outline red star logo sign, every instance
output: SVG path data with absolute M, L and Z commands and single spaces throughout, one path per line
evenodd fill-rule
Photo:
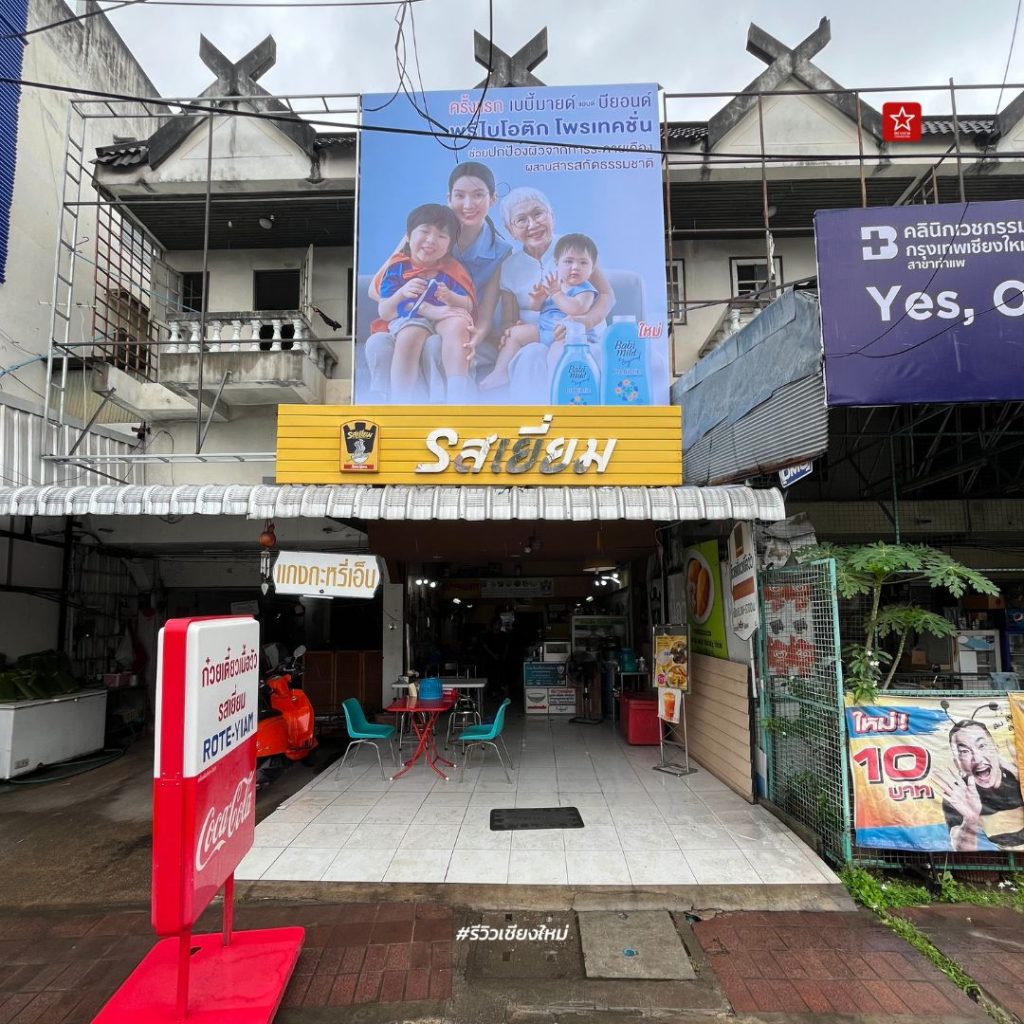
M 883 104 L 882 110 L 883 140 L 889 142 L 915 142 L 920 141 L 922 132 L 922 112 L 920 103 L 904 102 L 899 103 L 891 102 Z

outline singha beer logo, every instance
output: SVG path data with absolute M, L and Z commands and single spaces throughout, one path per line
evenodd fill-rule
M 340 469 L 344 471 L 376 472 L 378 468 L 377 442 L 379 429 L 378 425 L 370 421 L 359 420 L 344 423 L 341 428 L 342 447 Z

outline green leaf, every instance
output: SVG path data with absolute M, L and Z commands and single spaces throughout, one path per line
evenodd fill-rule
M 926 632 L 937 637 L 955 636 L 956 630 L 955 626 L 942 616 L 914 605 L 889 605 L 880 609 L 876 621 L 876 626 L 879 636 L 885 636 L 891 634 L 901 637 L 911 632 Z

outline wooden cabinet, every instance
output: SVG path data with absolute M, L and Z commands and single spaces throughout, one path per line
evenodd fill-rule
M 382 650 L 346 651 L 309 651 L 305 654 L 303 687 L 317 714 L 339 713 L 343 701 L 351 697 L 358 700 L 367 714 L 375 713 L 381 706 Z

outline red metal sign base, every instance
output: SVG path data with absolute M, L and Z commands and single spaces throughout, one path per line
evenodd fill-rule
M 160 1024 L 184 1021 L 196 1024 L 268 1024 L 274 1016 L 297 961 L 304 937 L 303 927 L 281 928 L 231 932 L 230 945 L 224 945 L 222 933 L 194 935 L 188 940 L 188 1005 L 185 1017 L 178 1012 L 179 980 L 179 938 L 168 938 L 158 943 L 138 966 L 94 1020 L 93 1024 Z

